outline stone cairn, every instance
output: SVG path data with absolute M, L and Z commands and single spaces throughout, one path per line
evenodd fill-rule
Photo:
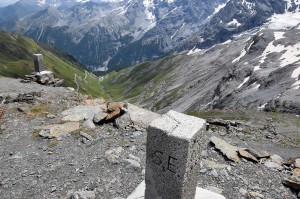
M 153 121 L 148 128 L 147 141 L 146 168 L 145 179 L 127 199 L 225 199 L 225 197 L 207 190 L 197 187 L 198 171 L 200 163 L 200 153 L 206 129 L 206 121 L 202 119 L 190 116 L 173 111 L 170 111 L 160 118 Z
M 54 77 L 53 72 L 45 70 L 44 71 L 43 55 L 41 54 L 34 54 L 34 62 L 35 72 L 29 75 L 25 75 L 25 76 L 21 82 L 26 83 L 36 82 L 43 85 L 51 86 L 56 87 L 61 86 L 64 80 L 63 79 L 55 78 Z

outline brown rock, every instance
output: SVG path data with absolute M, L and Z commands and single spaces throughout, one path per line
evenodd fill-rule
M 221 139 L 214 136 L 210 138 L 210 140 L 215 146 L 218 149 L 228 158 L 233 161 L 237 163 L 239 163 L 241 160 L 238 155 L 237 150 L 238 152 L 239 148 L 232 145 Z
M 113 121 L 121 115 L 121 110 L 120 109 L 109 113 L 108 114 L 106 118 L 106 121 L 110 122 Z
M 300 158 L 297 158 L 295 161 L 294 166 L 295 164 L 295 167 L 300 169 Z
M 279 165 L 282 165 L 283 163 L 283 159 L 278 155 L 275 154 L 271 156 L 270 157 L 269 159 L 273 162 Z
M 259 162 L 257 158 L 255 157 L 245 149 L 240 149 L 238 152 L 240 156 L 248 160 L 258 163 Z
M 107 110 L 110 114 L 110 112 L 114 112 L 120 110 L 121 110 L 122 106 L 123 108 L 125 104 L 122 102 L 108 102 L 107 105 Z
M 299 159 L 298 161 L 300 161 L 300 157 L 293 157 L 289 158 L 289 160 L 285 163 L 284 164 L 288 166 L 290 166 L 296 163 L 296 160 Z M 295 167 L 299 167 L 297 166 L 295 165 Z
M 80 127 L 80 123 L 78 122 L 70 122 L 66 123 L 57 125 L 51 125 L 43 127 L 42 126 L 43 133 L 40 133 L 41 136 L 47 138 L 56 138 L 60 136 L 74 131 L 79 129 Z M 47 133 L 45 133 L 45 130 L 47 130 Z
M 283 184 L 294 189 L 299 191 L 300 189 L 300 182 L 297 182 L 291 179 L 284 178 L 286 179 L 283 180 Z
M 297 168 L 292 171 L 293 176 L 297 176 L 300 180 L 300 168 Z

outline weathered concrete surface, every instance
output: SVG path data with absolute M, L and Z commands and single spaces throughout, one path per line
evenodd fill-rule
M 160 115 L 150 111 L 136 106 L 129 103 L 128 104 L 128 113 L 132 121 L 135 125 L 140 125 L 141 127 L 145 127 L 147 128 L 153 120 L 157 119 L 161 117 Z
M 40 72 L 44 70 L 43 55 L 41 54 L 35 54 L 33 55 L 34 57 L 34 62 L 35 70 L 36 72 Z
M 219 194 L 197 187 L 196 190 L 196 192 L 195 199 L 226 199 L 225 197 Z M 144 199 L 145 197 L 145 188 L 146 186 L 145 181 L 142 181 L 139 186 L 135 189 L 131 195 L 126 198 L 128 199 Z
M 168 113 L 162 116 L 162 118 L 154 120 L 150 125 L 148 129 L 147 142 L 146 169 L 146 184 L 145 199 L 194 199 L 197 182 L 197 173 L 200 159 L 201 147 L 201 139 L 206 128 L 206 124 L 205 120 L 183 114 L 173 111 L 169 111 Z

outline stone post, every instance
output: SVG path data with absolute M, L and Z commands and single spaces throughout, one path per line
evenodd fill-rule
M 42 54 L 34 54 L 34 60 L 35 72 L 39 72 L 44 71 L 43 56 Z
M 145 199 L 194 199 L 195 197 L 197 182 L 197 175 L 200 163 L 201 143 L 201 139 L 206 129 L 206 124 L 205 120 L 172 111 L 170 111 L 159 119 L 154 120 L 150 125 L 148 129 L 147 142 L 146 169 L 146 184 Z

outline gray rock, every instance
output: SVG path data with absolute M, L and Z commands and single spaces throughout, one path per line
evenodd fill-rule
M 132 122 L 132 121 L 129 114 L 127 113 L 124 114 L 116 119 L 114 122 L 114 125 L 116 128 L 125 130 Z
M 126 159 L 125 161 L 129 164 L 125 167 L 132 169 L 136 169 L 135 170 L 141 169 L 141 166 L 139 162 L 135 160 L 131 159 Z
M 87 119 L 89 120 L 84 121 L 83 126 L 83 128 L 90 129 L 94 129 L 96 127 L 94 123 L 91 119 Z
M 39 134 L 39 136 L 43 137 L 44 138 L 49 138 L 50 134 L 50 129 L 42 129 Z
M 276 169 L 281 169 L 282 168 L 280 164 L 273 162 L 269 160 L 268 160 L 263 164 L 269 168 Z
M 74 107 L 63 112 L 62 111 L 62 115 L 65 116 L 61 119 L 64 121 L 81 121 L 89 119 L 93 119 L 95 114 L 101 113 L 102 111 L 100 107 L 101 106 L 76 106 L 78 107 Z
M 102 111 L 95 113 L 93 117 L 93 121 L 94 123 L 98 123 L 104 120 L 106 119 L 104 118 L 106 118 L 108 114 Z
M 47 118 L 51 119 L 55 119 L 56 117 L 56 116 L 52 114 L 48 114 L 50 115 L 47 115 Z
M 275 163 L 281 166 L 283 164 L 283 160 L 279 155 L 273 154 L 275 155 L 270 156 L 270 160 Z
M 210 176 L 211 175 L 215 178 L 219 177 L 218 176 L 218 172 L 214 169 L 213 168 L 210 172 Z
M 248 192 L 248 191 L 242 188 L 240 188 L 239 191 L 241 194 L 241 195 L 245 196 Z
M 105 157 L 109 163 L 114 164 L 118 164 L 119 162 L 119 157 L 121 153 L 122 153 L 124 149 L 122 147 L 118 147 L 118 148 L 106 151 L 105 153 Z
M 77 191 L 75 192 L 71 190 L 72 191 L 68 191 L 67 195 L 67 199 L 95 199 L 96 197 L 96 195 L 94 191 Z
M 88 134 L 83 132 L 80 132 L 80 136 L 84 137 L 85 138 L 90 141 L 93 141 L 95 139 L 91 138 L 93 137 Z

